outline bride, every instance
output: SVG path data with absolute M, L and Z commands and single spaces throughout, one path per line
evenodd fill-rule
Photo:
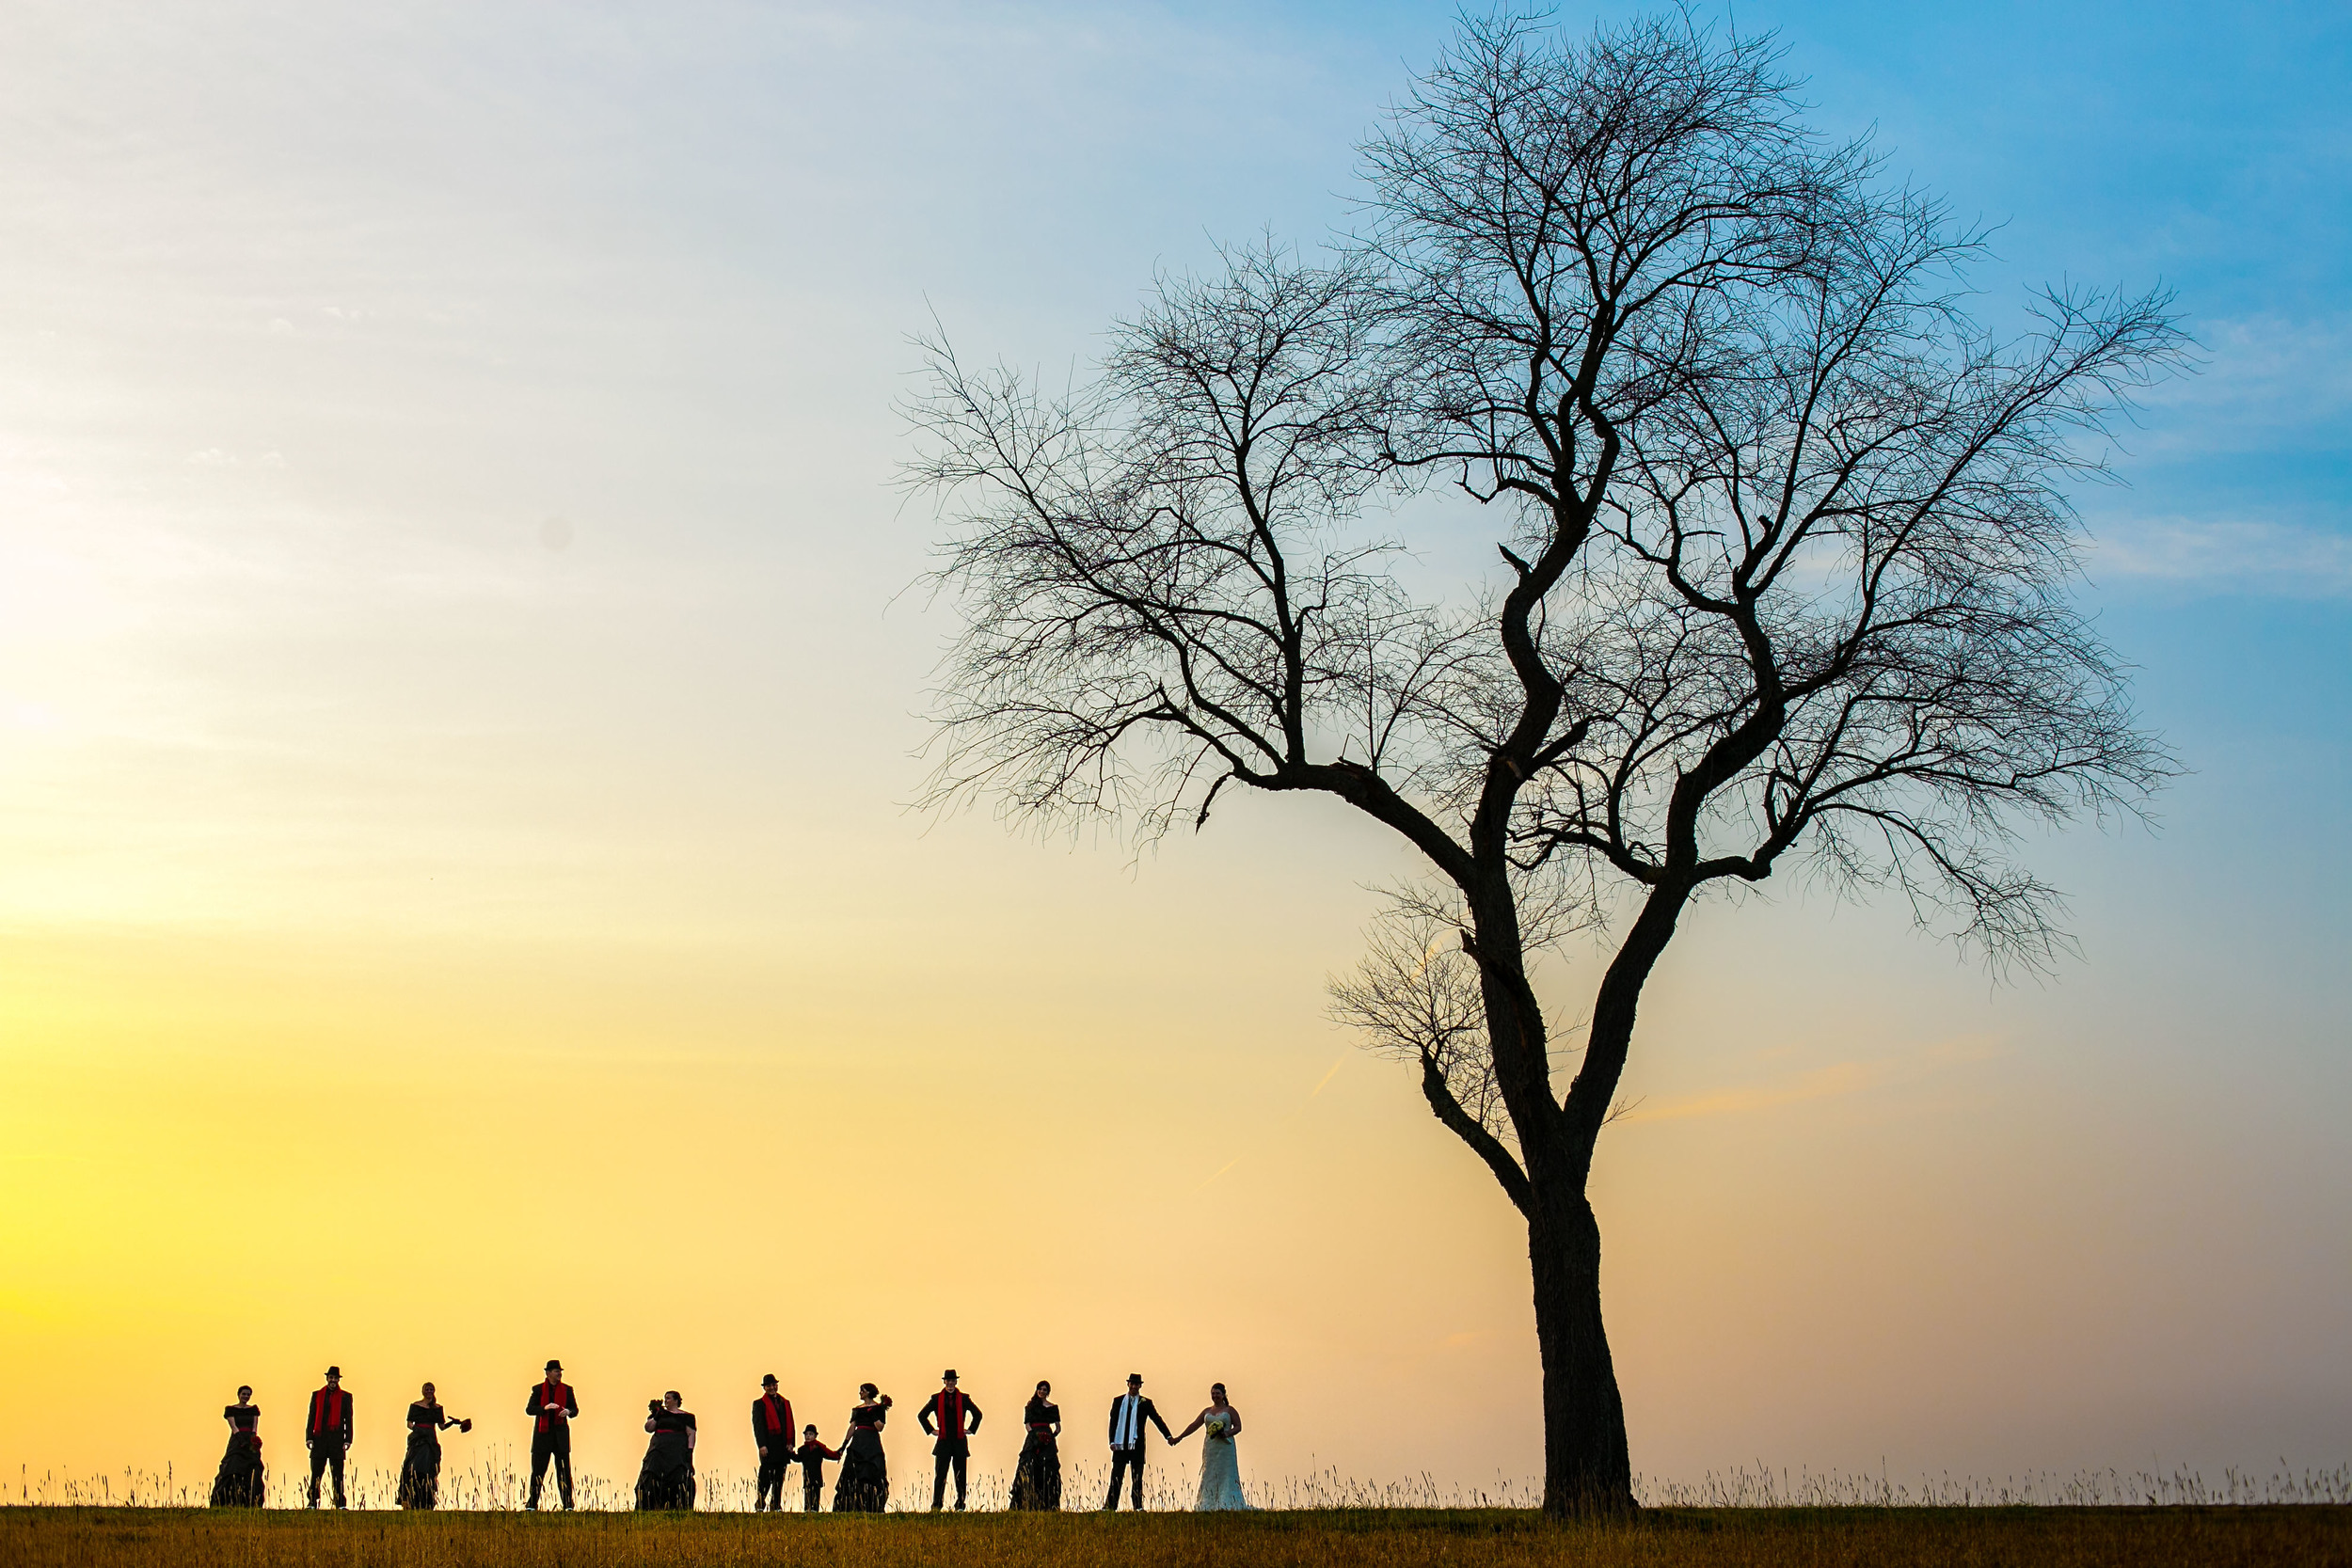
M 1172 1441 L 1180 1443 L 1196 1429 L 1206 1429 L 1199 1491 L 1195 1506 L 1197 1512 L 1249 1510 L 1239 1481 L 1236 1449 L 1233 1440 L 1241 1430 L 1240 1412 L 1228 1403 L 1226 1386 L 1220 1383 L 1211 1386 L 1211 1402 Z

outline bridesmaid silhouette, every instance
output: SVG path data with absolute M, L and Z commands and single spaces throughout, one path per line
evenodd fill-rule
M 403 1509 L 432 1510 L 437 1507 L 438 1480 L 443 1457 L 438 1433 L 453 1425 L 470 1433 L 471 1419 L 447 1417 L 437 1399 L 435 1385 L 427 1381 L 421 1386 L 421 1397 L 408 1407 L 406 1417 L 408 1434 L 405 1453 L 396 1487 L 396 1504 Z
M 1050 1401 L 1051 1382 L 1040 1381 L 1023 1414 L 1026 1433 L 1017 1463 L 1009 1507 L 1014 1510 L 1054 1511 L 1060 1507 L 1061 1473 L 1057 1444 L 1060 1423 L 1058 1407 Z
M 834 1506 L 834 1513 L 882 1513 L 888 1500 L 889 1483 L 882 1433 L 892 1402 L 889 1396 L 880 1394 L 875 1385 L 867 1383 L 860 1385 L 860 1401 L 850 1413 L 849 1431 L 842 1446 L 843 1455 L 836 1483 Z
M 211 1507 L 263 1507 L 265 1476 L 258 1427 L 261 1411 L 250 1402 L 252 1390 L 248 1385 L 238 1387 L 236 1402 L 224 1408 L 223 1416 L 230 1428 L 230 1437 L 210 1497 Z
M 659 1401 L 650 1402 L 644 1430 L 652 1434 L 637 1486 L 637 1507 L 641 1510 L 693 1510 L 697 1487 L 692 1454 L 697 1437 L 695 1418 L 682 1409 L 681 1395 L 673 1389 Z

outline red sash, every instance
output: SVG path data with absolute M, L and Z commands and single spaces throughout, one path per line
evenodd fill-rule
M 311 1405 L 310 1435 L 313 1437 L 332 1433 L 340 1435 L 342 1423 L 343 1393 L 340 1388 L 324 1388 L 314 1391 Z
M 791 1407 L 788 1401 L 783 1402 L 781 1418 L 778 1409 L 778 1397 L 772 1394 L 762 1396 L 767 1429 L 771 1433 L 790 1433 L 792 1426 Z
M 958 1391 L 952 1393 L 943 1390 L 934 1398 L 933 1405 L 937 1434 L 946 1437 L 961 1437 L 966 1435 L 961 1423 L 966 1398 Z M 953 1401 L 951 1419 L 949 1401 Z
M 565 1407 L 568 1402 L 568 1386 L 559 1383 L 546 1382 L 541 1386 L 540 1392 L 542 1408 L 534 1427 L 536 1433 L 548 1432 L 551 1424 L 565 1419 Z

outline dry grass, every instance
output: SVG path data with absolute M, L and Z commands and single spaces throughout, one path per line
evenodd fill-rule
M 1645 1507 L 1684 1511 L 1851 1508 L 1932 1510 L 1965 1508 L 2352 1504 L 2352 1464 L 2296 1469 L 2282 1460 L 2269 1468 L 2226 1468 L 2217 1481 L 2195 1470 L 2030 1470 L 1999 1477 L 1940 1474 L 1911 1477 L 1758 1466 L 1708 1473 L 1694 1481 L 1636 1475 L 1635 1495 Z M 1427 1476 L 1375 1482 L 1327 1469 L 1302 1476 L 1245 1476 L 1247 1494 L 1260 1507 L 1281 1511 L 1468 1513 L 1533 1509 L 1541 1496 L 1537 1480 L 1499 1475 L 1486 1482 L 1441 1484 Z M 24 1468 L 0 1502 L 65 1507 L 189 1508 L 206 1501 L 212 1474 L 131 1468 L 87 1475 Z M 441 1506 L 454 1512 L 509 1512 L 521 1508 L 527 1490 L 527 1454 L 504 1445 L 488 1445 L 443 1471 Z M 1154 1513 L 1187 1509 L 1197 1481 L 1186 1463 L 1163 1463 L 1149 1469 L 1146 1497 Z M 753 1479 L 722 1469 L 702 1474 L 698 1508 L 704 1512 L 751 1512 Z M 583 1512 L 628 1511 L 634 1497 L 630 1481 L 581 1470 L 575 1494 Z M 927 1510 L 932 1473 L 926 1454 L 896 1465 L 891 1508 L 908 1513 Z M 391 1508 L 396 1472 L 353 1467 L 346 1475 L 347 1497 L 356 1511 Z M 1104 1494 L 1107 1466 L 1075 1456 L 1065 1463 L 1064 1501 L 1073 1509 L 1092 1504 Z M 309 1475 L 298 1449 L 292 1464 L 271 1464 L 267 1504 L 276 1509 L 300 1508 Z M 976 1468 L 970 1477 L 972 1508 L 990 1513 L 1005 1508 L 1010 1477 Z M 800 1478 L 796 1470 L 786 1477 L 787 1509 L 800 1509 Z M 825 1494 L 830 1498 L 834 1473 L 829 1466 Z
M 2228 1568 L 2240 1564 L 2352 1565 L 2352 1507 L 2301 1506 L 2137 1508 L 1653 1510 L 1622 1526 L 1550 1526 L 1521 1511 L 1342 1511 L 1231 1514 L 809 1516 L 329 1513 L 11 1507 L 0 1512 L 0 1563 L 22 1568 L 578 1568 L 590 1564 L 682 1568 L 770 1564 L 814 1568 L 1186 1568 L 1225 1561 L 1266 1568 L 1836 1568 L 1908 1564 L 1980 1568 L 2049 1564 L 2064 1568 Z

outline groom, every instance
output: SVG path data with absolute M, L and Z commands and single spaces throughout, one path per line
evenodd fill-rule
M 1132 1474 L 1131 1492 L 1132 1506 L 1136 1511 L 1142 1511 L 1145 1453 L 1145 1427 L 1157 1424 L 1165 1442 L 1174 1443 L 1172 1435 L 1152 1402 L 1141 1393 L 1143 1380 L 1139 1374 L 1129 1374 L 1126 1395 L 1115 1400 L 1110 1411 L 1109 1438 L 1112 1454 L 1111 1482 L 1104 1511 L 1116 1512 L 1122 1476 Z

